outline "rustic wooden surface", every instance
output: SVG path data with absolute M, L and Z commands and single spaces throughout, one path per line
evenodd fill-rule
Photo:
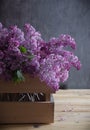
M 36 125 L 31 124 L 19 125 L 2 125 L 0 126 L 0 130 L 35 130 L 33 129 L 42 130 L 90 130 L 90 92 L 89 88 L 87 91 L 86 89 L 82 90 L 76 90 L 72 89 L 74 90 L 61 90 L 54 94 L 55 106 L 55 119 L 54 123 L 50 124 L 44 124 L 40 125 L 34 124 Z

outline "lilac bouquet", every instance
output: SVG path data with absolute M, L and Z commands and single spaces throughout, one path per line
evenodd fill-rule
M 76 48 L 76 44 L 74 39 L 69 35 L 61 35 L 57 38 L 52 38 L 47 42 L 46 42 L 42 39 L 41 34 L 34 29 L 30 24 L 25 24 L 23 30 L 22 30 L 16 26 L 11 26 L 8 28 L 4 28 L 0 22 L 0 78 L 2 78 L 8 80 L 13 80 L 17 82 L 22 81 L 25 79 L 24 76 L 24 74 L 29 74 L 33 76 L 37 76 L 41 79 L 39 80 L 46 82 L 47 85 L 55 90 L 58 90 L 60 86 L 58 85 L 62 82 L 64 82 L 68 79 L 69 75 L 69 72 L 72 66 L 79 70 L 81 66 L 81 64 L 77 56 L 75 56 L 73 52 L 69 51 L 66 50 L 66 46 L 70 46 L 73 50 L 74 49 Z

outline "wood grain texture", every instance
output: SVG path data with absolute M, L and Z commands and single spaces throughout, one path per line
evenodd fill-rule
M 62 90 L 58 91 L 55 95 L 54 93 L 55 107 L 55 116 L 54 123 L 50 124 L 45 124 L 47 125 L 43 124 L 38 126 L 39 125 L 35 125 L 35 126 L 31 124 L 23 125 L 2 125 L 0 126 L 0 130 L 32 130 L 36 129 L 37 126 L 37 130 L 73 130 L 71 129 L 76 130 L 90 130 L 90 90 L 86 90 L 86 89 L 84 90 Z
M 6 124 L 11 123 L 49 123 L 53 122 L 54 118 L 53 119 L 54 115 L 54 103 L 52 102 L 47 101 L 49 102 L 44 101 L 46 102 L 30 102 L 32 103 L 28 102 L 0 102 L 0 123 L 8 123 Z M 48 117 L 49 114 L 49 119 Z
M 28 92 L 33 93 L 34 92 L 38 93 L 42 92 L 45 93 L 49 93 L 47 94 L 52 93 L 53 93 L 56 91 L 52 89 L 47 86 L 45 82 L 42 82 L 38 79 L 40 78 L 34 77 L 35 78 L 31 77 L 29 76 L 31 75 L 25 75 L 25 81 L 17 83 L 13 82 L 14 81 L 9 81 L 5 82 L 4 80 L 0 80 L 0 93 L 30 93 Z

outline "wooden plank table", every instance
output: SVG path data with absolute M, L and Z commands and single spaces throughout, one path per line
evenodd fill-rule
M 35 125 L 31 124 L 15 125 L 2 125 L 0 126 L 0 130 L 36 130 L 34 129 L 41 130 L 90 130 L 90 90 L 88 89 L 82 89 L 84 90 L 76 89 L 78 90 L 73 89 L 71 90 L 61 90 L 54 94 L 55 106 L 55 119 L 54 123 L 50 124 Z

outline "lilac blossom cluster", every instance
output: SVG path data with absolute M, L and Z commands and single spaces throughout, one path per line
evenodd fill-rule
M 76 44 L 74 39 L 69 35 L 59 35 L 61 36 L 57 38 L 53 38 L 47 43 L 42 44 L 44 45 L 41 49 L 41 58 L 42 56 L 40 63 L 40 69 L 39 76 L 41 80 L 46 82 L 48 85 L 49 86 L 53 87 L 53 89 L 58 90 L 60 86 L 59 87 L 59 83 L 65 82 L 68 78 L 69 76 L 69 72 L 71 68 L 71 67 L 75 67 L 78 71 L 81 67 L 81 64 L 77 56 L 76 57 L 72 51 L 68 51 L 64 48 L 67 46 L 69 46 L 73 49 L 77 48 L 76 47 Z
M 35 30 L 31 25 L 27 24 L 25 24 L 23 32 L 20 28 L 19 28 L 16 26 L 11 26 L 8 28 L 4 28 L 2 24 L 0 22 L 0 77 L 8 80 L 12 80 L 12 79 L 16 81 L 20 81 L 24 79 L 23 73 L 25 73 L 34 74 L 36 71 L 36 66 L 33 64 L 31 64 L 32 59 L 34 56 L 35 50 L 37 50 L 37 44 L 38 44 L 42 41 L 40 33 Z
M 76 44 L 74 39 L 69 35 L 61 35 L 57 38 L 53 38 L 46 42 L 42 39 L 41 34 L 34 29 L 30 24 L 25 24 L 23 31 L 16 26 L 12 26 L 8 28 L 4 28 L 1 23 L 0 26 L 0 77 L 2 77 L 8 79 L 12 79 L 17 80 L 15 81 L 21 80 L 24 78 L 23 75 L 25 73 L 31 74 L 39 77 L 41 81 L 47 82 L 46 83 L 47 85 L 55 90 L 58 90 L 59 88 L 59 84 L 67 80 L 69 76 L 69 72 L 72 66 L 78 69 L 79 70 L 81 66 L 81 64 L 77 56 L 75 56 L 73 52 L 69 51 L 67 51 L 65 47 L 68 46 L 69 46 L 73 49 L 77 48 L 76 47 Z

